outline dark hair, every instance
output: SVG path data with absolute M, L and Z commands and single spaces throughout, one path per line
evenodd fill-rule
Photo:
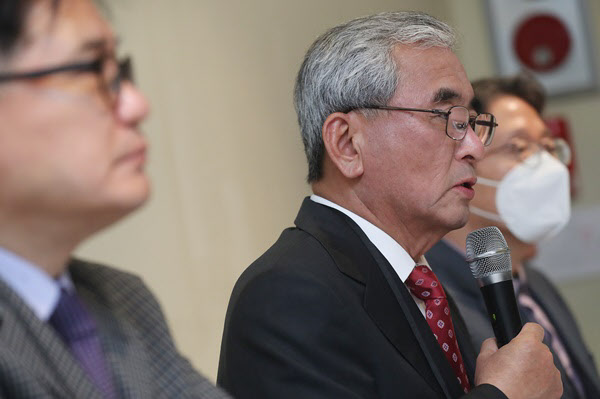
M 0 4 L 0 54 L 5 55 L 10 52 L 20 36 L 22 32 L 27 11 L 31 4 L 31 0 L 3 0 Z
M 31 0 L 1 0 L 0 5 L 0 57 L 9 55 L 14 48 L 23 33 L 26 18 L 33 1 Z M 51 6 L 53 11 L 56 11 L 61 0 L 52 0 Z
M 541 115 L 544 108 L 546 100 L 546 94 L 545 90 L 538 80 L 530 73 L 521 72 L 523 73 L 508 77 L 488 78 L 475 81 L 472 84 L 475 96 L 471 104 L 474 110 L 479 113 L 487 112 L 492 101 L 499 96 L 506 95 L 512 95 L 520 98 L 528 103 Z

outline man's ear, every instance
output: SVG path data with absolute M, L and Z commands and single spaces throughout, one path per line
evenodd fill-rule
M 351 120 L 355 119 L 353 115 L 339 112 L 328 115 L 323 125 L 322 133 L 325 149 L 330 159 L 340 172 L 347 178 L 351 179 L 359 177 L 363 174 L 363 167 L 362 148 L 363 138 L 361 132 L 354 126 L 357 126 L 356 121 L 353 125 Z

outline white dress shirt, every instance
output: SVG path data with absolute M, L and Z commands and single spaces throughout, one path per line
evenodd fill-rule
M 0 248 L 0 279 L 12 289 L 25 303 L 34 313 L 39 319 L 45 322 L 48 321 L 58 303 L 61 287 L 71 291 L 74 287 L 69 275 L 65 273 L 58 278 L 60 279 L 54 279 L 40 268 L 17 255 L 1 247 Z
M 403 247 L 390 236 L 382 230 L 368 221 L 352 212 L 320 196 L 314 194 L 309 198 L 313 201 L 337 210 L 345 214 L 349 217 L 358 225 L 368 238 L 382 254 L 390 264 L 402 282 L 405 283 L 416 264 L 429 266 L 424 256 L 422 256 L 417 263 L 410 256 Z M 411 294 L 412 297 L 425 318 L 425 302 Z

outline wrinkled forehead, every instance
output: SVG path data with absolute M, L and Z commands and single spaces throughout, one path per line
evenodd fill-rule
M 96 49 L 91 48 L 104 46 L 108 50 L 116 44 L 113 31 L 92 0 L 33 0 L 25 16 L 22 34 L 14 53 L 15 62 L 26 64 L 30 67 L 40 67 L 62 62 L 76 58 Z
M 398 87 L 396 96 L 403 97 L 403 101 L 410 101 L 411 104 L 430 107 L 437 107 L 459 105 L 469 107 L 474 95 L 472 87 L 461 62 L 451 49 L 438 47 L 421 48 L 417 46 L 397 46 L 393 53 L 398 72 Z

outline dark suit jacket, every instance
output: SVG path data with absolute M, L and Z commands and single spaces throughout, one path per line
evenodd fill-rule
M 109 366 L 112 370 L 116 386 L 123 398 L 224 398 L 229 397 L 194 371 L 189 362 L 178 353 L 174 345 L 163 315 L 156 300 L 139 278 L 110 268 L 74 260 L 69 267 L 76 289 L 97 321 L 103 348 Z M 101 398 L 99 393 L 52 327 L 38 319 L 30 309 L 13 290 L 0 280 L 0 398 Z
M 463 255 L 443 241 L 439 241 L 426 255 L 428 262 L 447 290 L 456 302 L 471 334 L 474 346 L 478 348 L 485 339 L 494 335 L 479 288 L 471 273 Z M 555 328 L 571 359 L 574 367 L 584 386 L 588 398 L 600 398 L 600 380 L 591 354 L 587 348 L 571 312 L 556 288 L 544 275 L 534 268 L 527 266 L 525 271 L 532 298 L 537 302 L 547 315 Z M 577 398 L 577 393 L 562 372 L 564 392 L 562 398 Z
M 342 213 L 306 198 L 295 222 L 297 227 L 285 230 L 275 244 L 243 273 L 233 291 L 226 318 L 217 382 L 239 399 L 250 398 L 312 398 L 455 398 L 463 395 L 457 379 L 414 301 L 387 261 L 352 220 Z M 475 355 L 466 338 L 462 319 L 455 318 L 454 323 L 466 366 L 472 381 Z M 505 398 L 503 394 L 490 384 L 473 389 L 469 397 Z

